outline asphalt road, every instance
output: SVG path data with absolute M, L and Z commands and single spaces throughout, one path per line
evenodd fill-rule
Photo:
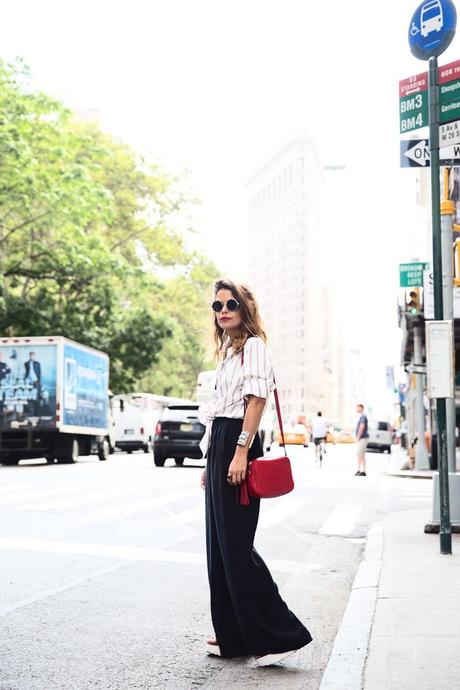
M 297 489 L 287 497 L 263 502 L 256 546 L 269 565 L 286 601 L 312 632 L 314 642 L 278 667 L 257 669 L 251 660 L 223 660 L 205 655 L 204 640 L 212 634 L 204 553 L 204 496 L 198 485 L 202 463 L 188 462 L 181 468 L 169 460 L 164 468 L 155 468 L 150 454 L 115 454 L 104 464 L 93 458 L 84 458 L 75 465 L 49 465 L 36 461 L 0 469 L 0 690 L 124 690 L 154 688 L 178 689 L 255 687 L 263 683 L 264 688 L 318 689 L 346 603 L 369 525 L 393 511 L 428 506 L 432 482 L 385 476 L 387 456 L 368 454 L 368 478 L 354 477 L 354 447 L 344 445 L 329 447 L 321 470 L 314 463 L 313 449 L 294 448 L 291 454 Z

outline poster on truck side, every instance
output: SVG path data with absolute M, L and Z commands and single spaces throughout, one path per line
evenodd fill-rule
M 13 344 L 0 346 L 0 429 L 37 428 L 56 428 L 56 410 L 57 350 L 56 345 L 46 344 L 30 344 L 24 345 Z
M 99 353 L 64 341 L 63 362 L 63 426 L 105 430 L 108 424 L 108 396 L 109 362 L 108 357 L 103 353 Z

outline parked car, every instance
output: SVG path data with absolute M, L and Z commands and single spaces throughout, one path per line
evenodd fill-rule
M 167 458 L 174 458 L 176 465 L 183 465 L 185 458 L 202 459 L 202 454 L 199 444 L 204 434 L 205 428 L 199 421 L 197 415 L 199 404 L 191 404 L 178 404 L 170 405 L 164 409 L 156 426 L 153 445 L 154 464 L 158 467 L 163 467 Z
M 284 435 L 286 444 L 299 445 L 308 446 L 310 439 L 310 435 L 306 428 L 304 424 L 296 424 L 294 425 L 287 425 L 284 429 Z M 279 445 L 282 443 L 281 432 L 278 429 L 276 436 L 276 441 Z
M 386 452 L 390 453 L 393 440 L 393 435 L 387 422 L 375 420 L 368 420 L 368 429 L 369 439 L 367 448 L 370 450 L 376 450 L 380 452 Z

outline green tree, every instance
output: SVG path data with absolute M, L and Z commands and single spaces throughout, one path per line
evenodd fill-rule
M 61 334 L 108 352 L 111 358 L 111 386 L 116 392 L 129 390 L 144 382 L 175 394 L 190 390 L 197 372 L 203 365 L 204 308 L 208 305 L 203 293 L 217 272 L 210 263 L 187 249 L 185 236 L 176 229 L 176 218 L 186 218 L 193 199 L 183 192 L 182 180 L 145 161 L 126 145 L 102 133 L 97 126 L 77 124 L 60 102 L 30 88 L 28 70 L 22 65 L 0 64 L 0 332 L 6 335 L 40 335 Z M 166 266 L 180 278 L 159 279 Z M 181 315 L 178 300 L 185 309 Z

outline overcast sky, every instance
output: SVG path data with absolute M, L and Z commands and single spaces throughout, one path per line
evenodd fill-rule
M 30 64 L 37 86 L 64 99 L 72 107 L 98 109 L 102 127 L 144 152 L 150 152 L 172 169 L 189 168 L 192 190 L 204 201 L 194 220 L 200 232 L 199 243 L 227 275 L 239 275 L 247 226 L 245 183 L 255 170 L 297 131 L 303 130 L 316 142 L 321 164 L 346 164 L 347 171 L 340 181 L 346 191 L 338 203 L 332 197 L 324 215 L 325 228 L 340 233 L 339 254 L 333 237 L 325 262 L 325 276 L 330 269 L 340 290 L 339 308 L 347 328 L 347 340 L 360 346 L 376 390 L 384 384 L 383 364 L 399 363 L 399 332 L 395 324 L 399 262 L 412 259 L 415 224 L 415 171 L 399 170 L 398 80 L 425 70 L 426 65 L 411 56 L 407 42 L 407 26 L 418 3 L 411 0 L 388 0 L 384 3 L 305 0 L 96 0 L 19 0 L 3 4 L 0 34 L 1 56 L 7 59 L 20 55 Z M 440 64 L 460 58 L 459 40 L 455 38 Z

